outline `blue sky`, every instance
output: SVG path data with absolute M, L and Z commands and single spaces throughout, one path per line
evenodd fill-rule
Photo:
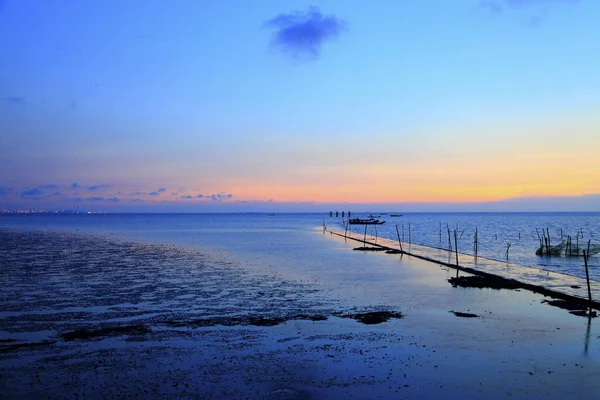
M 561 198 L 558 207 L 581 207 L 598 210 L 598 203 L 586 201 L 600 192 L 599 156 L 600 62 L 597 40 L 600 35 L 600 2 L 589 0 L 533 0 L 313 1 L 148 1 L 4 0 L 0 5 L 0 207 L 70 207 L 77 201 L 84 207 L 111 210 L 209 210 L 248 207 L 300 210 L 308 204 L 420 204 L 495 203 L 517 198 Z

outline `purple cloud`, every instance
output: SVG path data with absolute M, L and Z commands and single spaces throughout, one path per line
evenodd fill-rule
M 25 103 L 25 97 L 23 96 L 8 96 L 4 98 L 5 101 L 14 104 L 21 104 Z
M 22 192 L 21 193 L 21 197 L 39 196 L 44 194 L 46 193 L 38 188 L 32 188 L 34 189 L 25 190 Z
M 159 196 L 161 193 L 165 192 L 165 188 L 159 188 L 158 190 L 148 193 L 150 196 Z
M 88 187 L 88 190 L 93 191 L 100 190 L 98 189 L 110 188 L 110 185 L 106 184 L 102 184 L 98 185 L 93 185 Z
M 479 4 L 480 7 L 488 10 L 493 13 L 498 14 L 505 10 L 507 8 L 512 8 L 524 6 L 540 5 L 561 4 L 559 3 L 568 4 L 577 4 L 581 0 L 481 0 Z
M 281 14 L 265 22 L 263 26 L 274 29 L 272 40 L 272 45 L 277 48 L 295 57 L 307 56 L 311 58 L 315 58 L 319 56 L 323 43 L 336 37 L 346 30 L 346 23 L 333 15 L 323 15 L 317 7 L 311 7 L 305 12 L 296 11 L 288 14 Z

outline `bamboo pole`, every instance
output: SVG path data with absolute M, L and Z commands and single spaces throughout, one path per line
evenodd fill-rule
M 588 293 L 588 294 L 590 313 L 591 315 L 592 301 L 591 290 L 590 285 L 588 268 L 588 264 L 589 250 L 586 254 L 586 250 L 583 250 L 584 266 L 585 266 L 586 278 Z
M 397 223 L 395 226 L 398 238 L 400 249 L 401 252 L 403 253 L 402 243 L 400 239 L 400 235 Z
M 364 233 L 363 246 L 366 247 L 366 242 L 367 226 L 369 226 L 365 224 L 365 229 Z
M 478 229 L 476 226 L 475 236 L 474 245 L 474 250 L 475 256 L 477 259 L 478 255 Z
M 455 249 L 456 261 L 456 265 L 459 266 L 458 253 L 458 249 L 457 240 L 458 242 L 457 236 L 457 232 L 458 231 L 454 230 Z
M 508 263 L 509 255 L 509 250 L 511 246 L 511 243 L 508 243 L 506 253 L 506 259 Z

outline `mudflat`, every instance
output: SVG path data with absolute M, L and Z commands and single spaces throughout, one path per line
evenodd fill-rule
M 224 254 L 202 252 L 175 245 L 145 243 L 97 235 L 2 229 L 0 233 L 0 395 L 4 398 L 166 398 L 276 398 L 283 399 L 358 398 L 583 398 L 596 398 L 598 391 L 597 372 L 600 365 L 599 321 L 571 314 L 550 298 L 521 289 L 453 286 L 449 280 L 457 275 L 455 270 L 406 256 L 352 251 L 353 245 L 337 237 L 315 234 L 314 239 L 326 244 L 295 251 L 289 261 L 284 254 L 270 260 L 283 266 L 246 265 Z M 291 264 L 296 269 L 293 275 L 285 273 Z

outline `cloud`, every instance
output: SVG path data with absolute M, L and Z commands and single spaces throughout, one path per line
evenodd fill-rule
M 180 196 L 180 198 L 185 199 L 203 199 L 207 200 L 220 201 L 229 199 L 233 198 L 233 194 L 220 193 L 218 194 L 209 194 L 203 195 L 205 194 L 191 195 L 184 195 Z
M 93 191 L 100 190 L 98 189 L 110 188 L 110 185 L 106 184 L 102 184 L 98 185 L 93 185 L 88 187 L 88 190 Z
M 209 198 L 214 201 L 220 201 L 228 199 L 230 199 L 234 196 L 231 194 L 226 194 L 220 193 L 222 194 L 212 194 Z
M 105 200 L 112 202 L 120 202 L 120 199 L 116 197 L 110 197 L 112 198 L 108 198 Z
M 8 195 L 9 189 L 1 187 L 0 188 L 0 196 L 3 196 Z
M 274 29 L 271 45 L 294 57 L 302 57 L 317 58 L 320 54 L 323 43 L 336 37 L 346 30 L 346 23 L 333 15 L 323 15 L 317 7 L 311 7 L 305 12 L 296 11 L 288 14 L 280 14 L 264 23 L 265 27 Z
M 44 191 L 39 189 L 40 188 L 32 188 L 34 189 L 25 190 L 22 192 L 21 193 L 21 197 L 25 197 L 36 196 L 44 195 L 45 193 Z
M 132 202 L 138 202 L 142 203 L 145 201 L 139 198 L 136 198 L 134 199 L 129 200 Z
M 71 187 L 74 191 L 75 190 L 81 187 L 75 182 L 71 185 Z
M 4 100 L 12 104 L 21 104 L 25 103 L 25 97 L 23 96 L 6 96 L 8 97 L 4 97 Z
M 525 6 L 543 5 L 560 4 L 576 4 L 580 2 L 580 0 L 480 0 L 479 7 L 487 10 L 495 14 L 498 14 L 509 8 L 515 8 Z M 541 15 L 533 17 L 537 20 L 541 19 Z
M 514 6 L 528 5 L 535 4 L 540 4 L 563 3 L 577 3 L 581 0 L 503 0 L 503 2 L 509 5 Z
M 54 189 L 58 188 L 58 185 L 54 184 L 46 184 L 48 185 L 44 185 L 37 187 L 40 189 Z
M 159 196 L 161 193 L 165 192 L 165 188 L 159 188 L 158 190 L 148 193 L 150 196 Z
M 86 201 L 102 201 L 105 199 L 102 197 L 89 197 L 82 200 Z

